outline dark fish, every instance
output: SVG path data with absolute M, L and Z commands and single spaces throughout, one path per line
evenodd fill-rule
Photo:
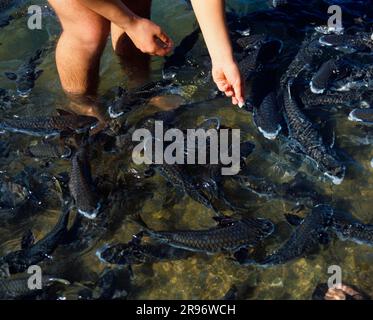
M 252 176 L 244 175 L 239 175 L 234 177 L 239 180 L 238 181 L 241 187 L 253 193 L 259 197 L 260 198 L 266 198 L 268 199 L 273 198 L 277 198 L 279 195 L 279 187 L 276 185 L 270 182 L 264 178 Z
M 227 217 L 214 218 L 220 223 L 217 227 L 205 230 L 168 231 L 157 231 L 145 229 L 145 233 L 151 237 L 151 238 L 174 247 L 192 251 L 209 253 L 226 252 L 234 252 L 242 248 L 255 246 L 262 240 L 269 236 L 274 231 L 274 226 L 271 221 L 264 219 L 245 218 L 237 220 Z
M 43 238 L 34 244 L 32 244 L 20 250 L 12 252 L 0 258 L 0 265 L 7 264 L 9 268 L 9 272 L 12 274 L 17 273 L 24 272 L 29 266 L 37 264 L 53 253 L 62 240 L 66 233 L 68 224 L 70 209 L 65 205 L 62 212 L 58 222 L 53 229 Z
M 113 119 L 117 118 L 121 116 L 127 112 L 132 110 L 132 106 L 136 104 L 139 101 L 131 99 L 128 93 L 124 88 L 118 87 L 116 91 L 115 98 L 113 102 L 109 107 L 108 110 L 110 117 Z
M 283 264 L 289 261 L 303 256 L 311 252 L 320 243 L 320 239 L 326 232 L 331 222 L 333 215 L 333 209 L 326 205 L 319 205 L 314 208 L 310 214 L 306 216 L 302 222 L 296 227 L 289 240 L 284 243 L 278 250 L 264 259 L 260 264 L 264 266 L 269 266 Z
M 17 93 L 22 97 L 27 97 L 30 93 L 34 87 L 36 81 L 41 74 L 43 70 L 37 70 L 38 65 L 40 65 L 42 59 L 48 51 L 47 47 L 44 49 L 39 49 L 23 64 L 20 67 L 16 73 L 8 72 L 5 73 L 9 80 L 16 81 L 17 87 Z
M 236 43 L 243 49 L 245 50 L 250 49 L 258 49 L 266 40 L 267 42 L 267 36 L 263 34 L 253 34 L 255 35 L 251 35 L 237 39 Z
M 71 156 L 72 152 L 72 150 L 67 146 L 59 144 L 55 144 L 50 142 L 42 142 L 35 145 L 28 147 L 26 151 L 26 154 L 36 158 L 67 158 Z
M 93 127 L 98 122 L 96 118 L 88 116 L 77 115 L 64 112 L 63 114 L 56 116 L 45 116 L 21 118 L 7 119 L 0 121 L 0 130 L 3 130 L 18 133 L 22 133 L 35 136 L 55 136 L 65 132 L 79 132 L 87 130 Z
M 208 197 L 204 194 L 199 186 L 195 183 L 190 175 L 183 170 L 181 165 L 169 165 L 165 163 L 161 165 L 156 165 L 155 167 L 160 174 L 170 183 L 174 186 L 178 188 L 183 192 L 190 196 L 194 200 L 215 211 L 217 211 L 212 203 Z
M 339 50 L 347 52 L 353 52 L 357 50 L 361 50 L 362 48 L 367 47 L 370 49 L 373 49 L 373 41 L 370 33 L 365 33 L 361 32 L 354 35 L 340 34 L 335 34 L 325 35 L 319 38 L 319 42 L 321 45 L 333 47 Z
M 124 89 L 120 87 L 116 88 L 115 97 L 113 103 L 109 106 L 108 111 L 111 118 L 115 119 L 124 115 L 133 110 L 135 106 L 144 104 L 148 101 L 153 97 L 172 90 L 173 86 L 171 80 L 161 80 L 157 81 L 153 81 L 146 84 L 129 92 Z
M 187 56 L 188 52 L 192 50 L 198 40 L 199 36 L 201 32 L 200 28 L 198 28 L 185 37 L 180 43 L 174 50 L 173 54 L 170 56 L 165 58 L 165 63 L 163 69 L 163 79 L 173 79 L 176 75 L 176 70 L 186 64 Z
M 281 126 L 280 122 L 281 120 L 277 103 L 276 93 L 272 92 L 266 96 L 263 100 L 259 108 L 254 108 L 254 121 L 259 131 L 262 133 L 264 137 L 271 140 L 275 139 L 281 130 Z
M 281 50 L 282 46 L 282 42 L 275 40 L 271 40 L 263 43 L 259 42 L 249 50 L 245 51 L 245 57 L 239 61 L 239 67 L 241 71 L 243 78 L 247 81 L 255 72 L 259 72 L 262 69 L 264 65 L 270 62 L 278 55 Z
M 241 187 L 255 194 L 260 198 L 285 200 L 293 203 L 298 206 L 302 205 L 308 207 L 313 207 L 322 200 L 322 196 L 315 191 L 313 186 L 306 178 L 303 174 L 297 174 L 292 181 L 278 185 L 264 178 L 245 175 L 237 175 L 236 177 Z
M 121 265 L 128 265 L 148 263 L 170 260 L 177 260 L 184 259 L 190 256 L 190 252 L 185 250 L 172 247 L 166 244 L 142 244 L 135 239 L 126 244 L 118 244 L 109 246 L 105 246 L 96 252 L 97 257 L 103 262 L 106 263 Z
M 352 67 L 350 71 L 348 76 L 333 82 L 332 90 L 344 92 L 353 90 L 357 90 L 359 91 L 369 89 L 372 87 L 373 83 L 372 79 L 373 73 L 373 67 L 369 63 L 358 67 L 356 65 Z
M 298 76 L 302 71 L 310 67 L 316 59 L 320 58 L 324 53 L 315 41 L 316 38 L 315 35 L 311 35 L 306 37 L 302 43 L 295 57 L 292 61 L 283 75 L 280 80 L 281 87 L 285 87 L 289 82 L 292 83 Z
M 338 212 L 334 214 L 332 222 L 332 229 L 337 235 L 341 240 L 345 240 L 352 241 L 359 244 L 363 244 L 373 246 L 373 225 L 369 224 L 365 224 L 347 213 Z
M 289 85 L 288 91 L 284 93 L 284 99 L 285 117 L 288 127 L 290 139 L 295 142 L 297 147 L 299 147 L 300 151 L 310 158 L 315 161 L 319 170 L 332 180 L 334 184 L 339 184 L 343 181 L 345 173 L 345 168 L 336 157 L 332 149 L 325 144 L 321 136 L 312 123 L 299 108 L 295 100 L 292 98 Z
M 311 92 L 311 90 L 306 90 L 300 94 L 301 101 L 307 108 L 316 106 L 335 105 L 344 105 L 349 106 L 353 104 L 361 101 L 362 97 L 365 97 L 362 93 L 354 91 L 350 92 L 329 92 L 325 94 L 321 95 L 316 95 Z
M 72 196 L 75 202 L 78 212 L 84 216 L 90 219 L 95 219 L 100 210 L 101 206 L 97 198 L 97 194 L 95 193 L 90 164 L 88 158 L 88 151 L 86 146 L 82 146 L 77 150 L 72 158 L 71 163 L 71 169 L 69 185 L 69 189 Z
M 310 83 L 310 88 L 313 93 L 318 94 L 322 94 L 329 86 L 330 82 L 342 75 L 346 75 L 346 70 L 341 62 L 331 59 L 323 63 L 323 64 L 313 77 Z
M 364 109 L 355 109 L 350 112 L 348 119 L 351 121 L 358 122 L 359 124 L 368 125 L 373 125 L 373 108 L 368 108 Z
M 18 276 L 14 278 L 4 279 L 0 279 L 0 299 L 9 300 L 19 299 L 23 299 L 37 294 L 47 287 L 55 283 L 61 283 L 65 285 L 69 285 L 69 282 L 65 280 L 49 276 L 42 276 L 41 283 L 42 287 L 40 290 L 34 289 L 30 289 L 28 285 L 28 280 L 29 282 L 30 275 L 26 276 Z

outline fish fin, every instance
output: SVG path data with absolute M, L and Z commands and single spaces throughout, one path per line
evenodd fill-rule
M 287 221 L 290 225 L 297 226 L 301 224 L 304 219 L 296 215 L 292 214 L 285 214 L 285 217 Z
M 21 242 L 21 249 L 24 250 L 30 248 L 35 242 L 35 238 L 33 232 L 30 230 L 28 230 L 23 236 Z
M 45 70 L 40 70 L 42 69 L 38 70 L 35 72 L 35 80 L 37 80 L 41 75 L 44 71 Z
M 240 248 L 240 249 L 234 252 L 233 255 L 233 259 L 241 265 L 247 265 L 254 264 L 254 260 L 249 258 L 249 253 L 247 248 Z
M 59 108 L 56 108 L 56 110 L 58 114 L 59 115 L 61 116 L 66 115 L 70 115 L 74 114 L 70 112 Z
M 12 72 L 5 72 L 4 74 L 7 78 L 8 79 L 12 81 L 18 80 L 17 79 L 18 77 L 16 73 Z
M 217 222 L 218 226 L 223 227 L 225 227 L 230 225 L 236 221 L 236 220 L 230 217 L 226 216 L 214 216 L 213 219 Z
M 10 274 L 9 267 L 8 263 L 3 263 L 5 264 L 0 265 L 0 279 L 5 279 L 10 277 Z

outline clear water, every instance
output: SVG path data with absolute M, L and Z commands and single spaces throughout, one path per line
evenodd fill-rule
M 373 252 L 369 247 L 333 239 L 329 245 L 317 254 L 296 260 L 281 266 L 266 269 L 239 266 L 222 254 L 211 256 L 197 255 L 185 260 L 134 266 L 133 289 L 130 294 L 130 299 L 220 299 L 234 284 L 241 290 L 240 297 L 246 299 L 309 299 L 316 285 L 328 280 L 327 268 L 331 265 L 342 266 L 344 282 L 356 285 L 372 295 L 373 280 L 370 274 Z M 103 211 L 107 228 L 99 228 L 100 221 L 96 222 L 96 237 L 84 251 L 70 252 L 62 247 L 58 248 L 51 261 L 42 262 L 42 267 L 49 272 L 65 277 L 75 283 L 93 283 L 106 266 L 97 259 L 95 251 L 107 243 L 127 242 L 139 228 L 125 217 L 139 212 L 153 229 L 203 228 L 212 226 L 212 212 L 196 203 L 186 196 L 182 197 L 170 188 L 159 175 L 146 180 L 136 179 L 129 169 L 144 170 L 133 165 L 125 155 L 112 155 L 104 154 L 92 158 L 94 176 L 104 177 L 112 182 L 121 182 L 122 188 L 117 190 L 110 206 Z M 331 127 L 335 130 L 338 147 L 352 158 L 348 163 L 348 172 L 344 182 L 339 186 L 335 186 L 321 179 L 319 174 L 306 162 L 298 169 L 312 174 L 317 185 L 324 193 L 332 197 L 334 204 L 344 206 L 357 217 L 368 223 L 373 223 L 371 215 L 373 170 L 370 166 L 373 150 L 371 145 L 361 145 L 356 138 L 368 135 L 347 120 L 347 111 L 331 113 Z M 233 107 L 228 100 L 220 99 L 213 102 L 196 104 L 192 111 L 182 115 L 186 124 L 194 125 L 208 116 L 220 116 L 224 125 L 242 129 L 243 136 L 255 142 L 256 150 L 248 160 L 253 173 L 280 182 L 289 180 L 296 170 L 284 166 L 278 153 L 280 142 L 269 142 L 258 133 L 253 123 L 251 114 Z M 15 85 L 4 76 L 4 71 L 15 70 L 24 62 L 24 57 L 57 35 L 60 29 L 54 17 L 47 17 L 43 22 L 43 30 L 31 32 L 26 26 L 26 18 L 17 19 L 0 31 L 0 87 L 13 90 Z M 38 80 L 31 96 L 21 104 L 0 112 L 1 117 L 16 115 L 22 116 L 51 113 L 67 103 L 62 92 L 56 70 L 53 54 L 49 54 L 40 66 L 44 71 Z M 31 228 L 38 239 L 47 233 L 57 221 L 59 212 L 59 201 L 48 201 L 47 208 L 12 224 L 6 224 L 0 221 L 0 255 L 19 248 L 20 239 L 25 231 Z M 165 0 L 154 0 L 153 5 L 153 17 L 177 43 L 196 26 L 194 15 L 182 1 Z M 281 232 L 269 241 L 266 250 L 271 251 L 288 238 L 291 228 L 284 223 L 283 214 L 292 209 L 289 204 L 280 200 L 265 201 L 242 191 L 234 196 L 241 202 L 247 205 L 248 216 L 266 217 L 279 224 Z M 69 171 L 69 162 L 60 160 L 44 169 L 42 162 L 23 157 L 19 152 L 36 138 L 5 134 L 0 139 L 10 139 L 12 152 L 9 158 L 0 159 L 0 170 L 12 176 L 28 166 L 54 174 Z M 117 85 L 128 86 L 130 81 L 122 71 L 117 59 L 108 44 L 102 59 L 100 93 L 104 93 Z M 203 100 L 213 85 L 209 83 L 201 85 L 197 82 L 187 88 L 190 93 L 183 98 L 189 101 Z M 228 1 L 229 5 L 244 12 L 267 7 L 266 1 Z M 162 58 L 152 58 L 151 77 L 158 80 L 161 76 Z M 134 118 L 155 110 L 154 106 L 146 105 L 135 111 Z M 71 299 L 77 298 L 74 290 L 69 290 L 62 294 Z M 203 50 L 202 42 L 195 50 Z

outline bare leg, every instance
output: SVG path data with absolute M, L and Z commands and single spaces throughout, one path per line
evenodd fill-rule
M 74 94 L 96 94 L 98 83 L 98 74 L 100 57 L 105 46 L 110 27 L 110 22 L 89 9 L 81 5 L 77 1 L 71 0 L 48 0 L 56 12 L 62 25 L 63 31 L 57 45 L 56 54 L 56 62 L 62 86 L 66 92 Z
M 130 38 L 126 35 L 125 30 L 111 23 L 111 33 L 112 43 L 115 53 L 119 56 L 121 65 L 122 65 L 124 70 L 135 83 L 137 85 L 142 83 L 148 79 L 150 70 L 150 56 L 143 53 L 135 47 Z M 149 19 L 151 14 L 151 4 L 152 0 L 123 0 L 127 7 L 140 16 Z

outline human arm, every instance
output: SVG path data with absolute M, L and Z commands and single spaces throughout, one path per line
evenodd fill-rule
M 244 84 L 237 64 L 234 58 L 225 17 L 225 0 L 192 0 L 192 5 L 199 23 L 212 61 L 212 76 L 219 90 L 225 93 L 228 97 L 232 97 L 232 103 L 240 106 L 244 106 Z

